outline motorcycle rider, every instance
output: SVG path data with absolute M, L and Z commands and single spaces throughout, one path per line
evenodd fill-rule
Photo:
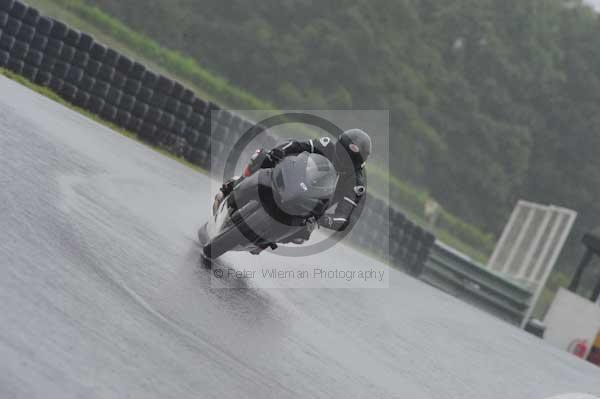
M 366 192 L 365 178 L 363 170 L 366 162 L 371 152 L 372 143 L 368 134 L 361 129 L 352 129 L 342 133 L 335 144 L 328 136 L 317 140 L 298 141 L 292 140 L 280 145 L 267 152 L 261 149 L 257 150 L 244 170 L 243 176 L 230 179 L 222 185 L 213 205 L 213 213 L 215 214 L 221 203 L 242 179 L 251 175 L 259 169 L 272 168 L 285 157 L 299 154 L 303 152 L 316 153 L 326 157 L 335 167 L 340 177 L 337 184 L 336 190 L 329 207 L 336 205 L 334 215 L 324 215 L 317 220 L 318 226 L 337 231 L 343 231 L 350 225 L 353 212 Z M 315 226 L 307 226 L 306 230 L 291 242 L 300 244 L 309 238 Z

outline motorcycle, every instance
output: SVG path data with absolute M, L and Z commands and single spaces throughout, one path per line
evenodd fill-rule
M 328 159 L 319 154 L 304 152 L 298 155 L 285 157 L 274 168 L 260 169 L 241 180 L 221 203 L 214 214 L 198 232 L 199 240 L 203 244 L 202 261 L 206 267 L 211 267 L 213 261 L 229 251 L 242 251 L 258 254 L 267 248 L 276 249 L 279 244 L 301 241 L 308 238 L 318 220 L 326 211 L 334 194 L 339 176 L 335 168 Z

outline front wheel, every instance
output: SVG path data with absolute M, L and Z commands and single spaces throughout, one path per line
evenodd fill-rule
M 234 213 L 231 217 L 229 225 L 225 230 L 207 243 L 203 249 L 203 263 L 206 265 L 209 261 L 211 262 L 230 250 L 243 243 L 248 241 L 248 233 L 245 234 L 239 229 L 244 228 L 244 220 L 254 214 L 260 204 L 252 202 Z

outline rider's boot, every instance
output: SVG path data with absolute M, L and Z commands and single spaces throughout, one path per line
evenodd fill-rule
M 250 252 L 253 255 L 258 255 L 264 251 L 265 249 L 270 248 L 275 251 L 278 247 L 278 245 L 274 243 L 268 243 L 270 244 L 266 244 L 262 245 Z
M 218 209 L 225 197 L 224 193 L 221 190 L 215 197 L 212 209 L 213 216 L 216 216 Z
M 232 192 L 235 185 L 241 181 L 242 177 L 235 177 L 230 179 L 224 183 L 220 189 L 220 191 L 215 197 L 213 205 L 213 216 L 215 216 L 223 200 Z

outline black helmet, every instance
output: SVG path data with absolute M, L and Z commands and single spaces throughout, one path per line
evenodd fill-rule
M 367 133 L 360 129 L 353 129 L 345 131 L 338 139 L 338 142 L 336 148 L 336 157 L 342 164 L 347 163 L 348 155 L 354 165 L 363 165 L 367 160 L 371 152 L 372 144 L 371 139 Z

